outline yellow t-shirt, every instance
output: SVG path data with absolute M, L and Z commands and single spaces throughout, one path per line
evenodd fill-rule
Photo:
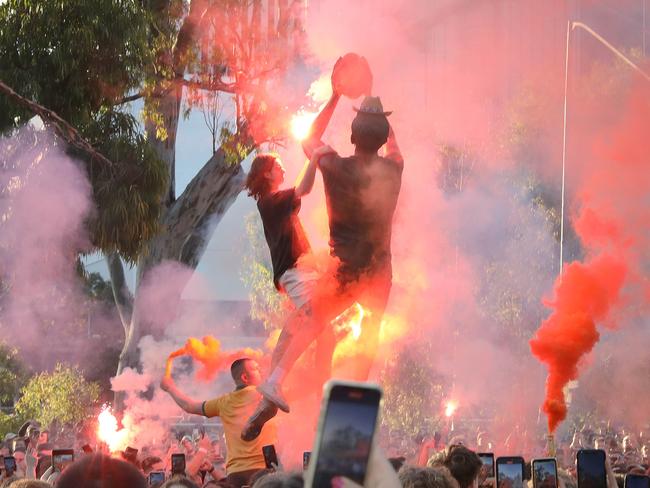
M 250 442 L 243 441 L 240 436 L 247 421 L 254 412 L 262 398 L 254 386 L 249 386 L 205 402 L 203 406 L 203 412 L 206 417 L 220 417 L 224 428 L 227 449 L 226 470 L 228 474 L 249 470 L 266 468 L 262 450 L 263 445 L 277 444 L 277 429 L 273 418 L 266 423 L 259 436 L 254 440 Z

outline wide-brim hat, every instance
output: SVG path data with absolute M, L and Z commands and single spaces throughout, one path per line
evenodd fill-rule
M 393 111 L 384 111 L 383 106 L 379 97 L 366 96 L 362 102 L 359 108 L 353 107 L 356 112 L 361 114 L 378 115 L 389 116 Z

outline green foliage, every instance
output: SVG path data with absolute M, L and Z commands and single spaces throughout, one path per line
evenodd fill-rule
M 24 366 L 18 357 L 18 351 L 4 343 L 0 343 L 0 404 L 11 406 L 19 391 L 26 379 L 26 372 Z
M 138 86 L 143 75 L 143 70 L 152 57 L 147 42 L 147 14 L 138 0 L 65 0 L 49 1 L 27 0 L 8 0 L 0 5 L 0 71 L 3 81 L 17 89 L 22 95 L 33 99 L 53 110 L 76 127 L 82 127 L 91 122 L 95 112 L 103 106 L 112 104 L 130 90 Z M 22 123 L 30 116 L 0 98 L 0 129 L 13 124 L 15 116 Z
M 0 411 L 0 437 L 4 438 L 7 433 L 17 433 L 20 428 L 27 419 L 19 415 L 14 413 L 10 414 Z
M 99 386 L 95 383 L 87 382 L 78 368 L 57 364 L 53 372 L 45 372 L 35 375 L 22 390 L 22 395 L 15 408 L 17 414 L 23 418 L 33 418 L 45 426 L 50 426 L 54 423 L 61 426 L 75 426 L 87 418 L 99 395 Z
M 444 377 L 433 370 L 430 364 L 431 353 L 429 344 L 422 342 L 406 345 L 392 354 L 380 376 L 383 378 L 382 385 L 384 389 L 384 403 L 382 411 L 382 423 L 389 431 L 402 433 L 408 438 L 416 438 L 423 432 L 431 433 L 438 429 L 441 421 L 435 410 L 442 404 L 447 382 Z
M 94 142 L 98 149 L 116 164 L 116 168 L 110 169 L 103 166 L 91 165 L 89 175 L 94 191 L 94 199 L 98 210 L 95 218 L 89 222 L 94 244 L 104 252 L 118 251 L 128 262 L 135 262 L 144 245 L 159 232 L 159 217 L 161 210 L 161 198 L 166 190 L 168 182 L 167 169 L 140 131 L 136 120 L 132 115 L 107 109 L 99 112 L 93 122 L 87 129 L 88 138 Z
M 254 212 L 245 217 L 247 241 L 243 255 L 242 267 L 240 276 L 245 285 L 251 290 L 249 297 L 251 304 L 251 318 L 255 320 L 261 320 L 267 329 L 277 327 L 284 310 L 285 297 L 276 290 L 273 281 L 273 273 L 267 244 L 264 237 L 261 220 Z
M 0 6 L 0 71 L 2 80 L 23 95 L 54 111 L 78 129 L 82 135 L 115 164 L 111 168 L 86 160 L 88 178 L 91 182 L 97 211 L 89 223 L 93 245 L 105 252 L 118 251 L 127 261 L 134 262 L 146 244 L 158 231 L 158 219 L 168 180 L 166 168 L 144 138 L 134 117 L 115 108 L 125 94 L 140 86 L 154 58 L 149 42 L 150 15 L 140 2 L 133 0 L 65 0 L 46 2 L 27 0 L 9 0 Z M 0 131 L 22 124 L 31 116 L 0 95 Z M 75 153 L 82 160 L 86 155 Z

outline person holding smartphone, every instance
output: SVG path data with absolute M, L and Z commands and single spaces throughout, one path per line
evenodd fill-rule
M 250 478 L 259 471 L 266 469 L 262 449 L 264 445 L 277 444 L 277 430 L 273 419 L 264 424 L 258 437 L 252 441 L 243 441 L 240 435 L 247 420 L 254 412 L 262 397 L 255 387 L 261 383 L 260 367 L 257 362 L 249 358 L 240 358 L 231 364 L 231 374 L 236 386 L 234 391 L 206 401 L 196 400 L 182 392 L 175 384 L 172 378 L 166 377 L 161 381 L 161 386 L 183 410 L 191 414 L 209 417 L 220 417 L 224 430 L 227 448 L 226 471 L 228 484 L 238 488 L 249 483 Z

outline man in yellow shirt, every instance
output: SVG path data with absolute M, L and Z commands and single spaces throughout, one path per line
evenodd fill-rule
M 196 400 L 181 392 L 171 377 L 165 377 L 161 382 L 161 388 L 168 393 L 183 410 L 191 414 L 213 417 L 217 416 L 221 418 L 225 434 L 227 451 L 226 468 L 227 480 L 230 485 L 238 488 L 249 483 L 251 476 L 266 467 L 262 451 L 263 446 L 277 443 L 277 431 L 273 419 L 266 422 L 257 438 L 249 442 L 241 440 L 240 435 L 248 419 L 254 412 L 262 397 L 255 387 L 262 382 L 259 364 L 250 358 L 241 358 L 231 364 L 231 374 L 236 385 L 236 390 L 208 401 Z M 277 412 L 277 408 L 271 413 L 273 417 Z

